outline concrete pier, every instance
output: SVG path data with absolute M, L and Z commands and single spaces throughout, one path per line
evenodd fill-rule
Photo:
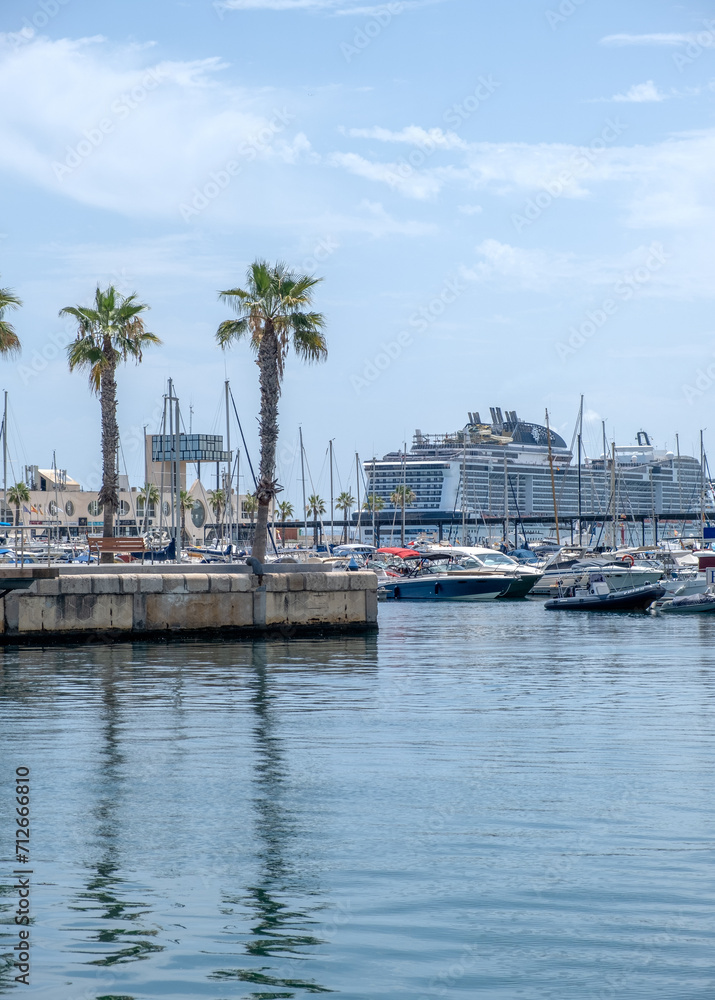
M 266 567 L 265 575 L 259 578 L 243 565 L 131 565 L 0 568 L 0 595 L 4 592 L 0 625 L 0 643 L 70 641 L 110 641 L 154 638 L 265 634 L 273 631 L 294 636 L 318 630 L 375 630 L 377 619 L 377 577 L 371 572 L 323 572 L 311 565 L 274 564 Z

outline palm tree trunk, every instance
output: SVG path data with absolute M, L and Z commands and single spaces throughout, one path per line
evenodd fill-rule
M 19 526 L 20 522 L 20 503 L 16 504 L 15 527 Z
M 275 460 L 278 436 L 278 401 L 280 394 L 280 385 L 278 355 L 278 344 L 274 328 L 270 321 L 266 321 L 258 353 L 258 359 L 261 403 L 260 412 L 260 428 L 259 432 L 261 448 L 260 465 L 260 477 L 256 489 L 258 506 L 252 550 L 253 555 L 260 563 L 265 560 L 267 544 L 268 515 L 271 502 L 275 495 Z
M 112 347 L 109 338 L 105 338 L 104 353 L 110 361 L 101 377 L 100 395 L 102 428 L 102 448 L 103 470 L 102 486 L 98 496 L 99 501 L 103 506 L 103 537 L 112 538 L 114 533 L 114 518 L 118 505 L 118 481 L 116 455 L 118 440 L 118 429 L 116 413 L 117 404 L 116 395 L 116 353 Z M 112 553 L 102 553 L 101 562 L 110 563 L 114 561 Z

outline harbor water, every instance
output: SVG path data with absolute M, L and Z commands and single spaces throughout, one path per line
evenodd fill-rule
M 383 604 L 378 635 L 233 643 L 89 645 L 0 651 L 0 855 L 2 862 L 0 995 L 28 995 L 63 1000 L 272 1000 L 332 994 L 345 1000 L 463 998 L 578 1000 L 710 1000 L 715 990 L 715 619 L 547 613 L 539 600 L 464 604 Z M 31 989 L 15 984 L 14 786 L 16 767 L 30 768 Z

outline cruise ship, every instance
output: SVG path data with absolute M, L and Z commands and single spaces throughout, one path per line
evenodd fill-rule
M 482 518 L 539 519 L 554 523 L 554 494 L 560 519 L 579 516 L 579 495 L 582 518 L 613 518 L 614 510 L 617 518 L 670 517 L 689 513 L 694 517 L 700 509 L 703 485 L 699 460 L 656 448 L 645 431 L 638 431 L 634 443 L 615 447 L 615 463 L 612 452 L 591 460 L 574 461 L 573 452 L 560 435 L 542 425 L 521 420 L 515 412 L 492 406 L 489 421 L 483 421 L 479 412 L 470 413 L 462 431 L 435 435 L 415 431 L 410 451 L 388 453 L 383 459 L 364 463 L 368 493 L 381 497 L 385 505 L 380 518 L 382 540 L 389 536 L 394 514 L 401 515 L 390 497 L 404 484 L 416 499 L 408 506 L 409 537 L 438 529 L 439 524 L 456 523 L 464 515 L 474 527 Z

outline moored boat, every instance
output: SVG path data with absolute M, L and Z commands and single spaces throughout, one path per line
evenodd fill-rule
M 403 557 L 405 566 L 401 573 L 380 583 L 378 594 L 384 599 L 407 600 L 438 600 L 461 601 L 491 600 L 501 595 L 514 580 L 505 575 L 450 571 L 451 555 L 445 552 L 425 553 L 404 553 Z
M 644 610 L 665 593 L 661 584 L 648 584 L 635 586 L 625 589 L 611 590 L 605 580 L 592 579 L 588 587 L 569 587 L 558 597 L 547 600 L 544 606 L 548 610 L 591 611 L 625 611 Z
M 715 613 L 715 594 L 709 591 L 704 593 L 680 595 L 672 597 L 668 595 L 654 602 L 650 609 L 653 614 L 682 614 L 705 613 Z

